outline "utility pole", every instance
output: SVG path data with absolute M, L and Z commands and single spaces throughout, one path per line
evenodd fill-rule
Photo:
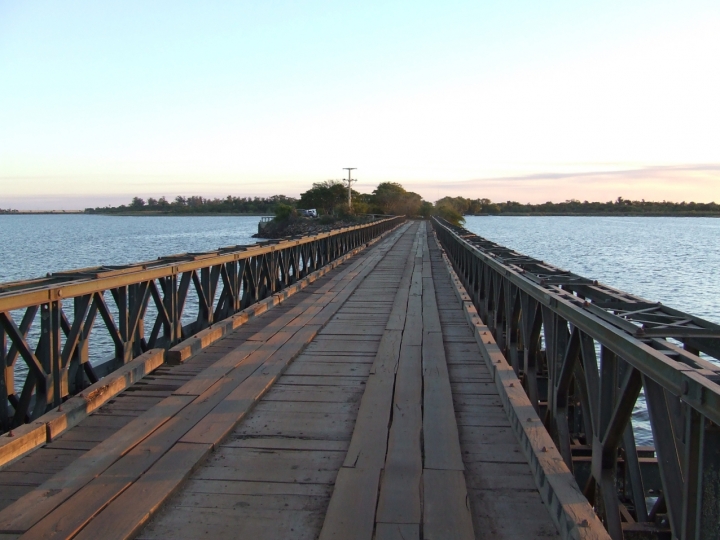
M 352 170 L 356 170 L 356 168 L 343 168 L 344 170 L 348 170 L 348 180 L 347 178 L 348 186 L 348 210 L 351 214 L 352 212 L 352 191 L 351 187 L 353 182 L 357 181 L 357 179 L 352 179 L 351 176 L 351 172 Z

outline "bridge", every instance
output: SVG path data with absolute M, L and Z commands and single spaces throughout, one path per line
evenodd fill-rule
M 0 424 L 0 538 L 318 538 L 322 539 L 621 538 L 720 538 L 720 366 L 720 326 L 512 251 L 438 219 L 427 222 L 394 217 L 328 233 L 167 257 L 123 267 L 87 268 L 0 286 Z M 647 410 L 654 446 L 636 445 L 633 425 L 639 410 Z

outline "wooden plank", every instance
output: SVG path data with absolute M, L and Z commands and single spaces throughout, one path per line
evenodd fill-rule
M 252 354 L 258 350 L 264 344 L 260 342 L 245 342 L 201 372 L 195 377 L 173 392 L 177 395 L 199 395 L 203 393 L 220 379 L 236 368 Z M 282 344 L 284 336 L 280 336 L 274 344 L 278 347 Z
M 265 396 L 264 400 L 310 402 L 336 402 L 343 403 L 356 401 L 361 398 L 363 387 L 358 387 L 318 386 L 311 388 L 294 385 L 283 385 L 280 381 L 273 386 L 273 391 Z
M 254 415 L 263 415 L 276 416 L 286 414 L 303 414 L 307 413 L 316 414 L 328 414 L 332 415 L 336 414 L 349 415 L 354 423 L 354 416 L 357 411 L 359 404 L 359 395 L 357 400 L 339 403 L 327 402 L 299 402 L 277 401 L 268 399 L 274 391 L 274 386 L 256 406 L 253 412 Z
M 323 484 L 276 482 L 257 482 L 237 480 L 232 481 L 190 478 L 185 488 L 189 492 L 240 495 L 296 495 L 313 497 L 322 496 L 329 496 L 328 486 Z
M 238 494 L 216 493 L 200 493 L 194 492 L 184 487 L 172 501 L 173 507 L 178 509 L 191 508 L 195 510 L 213 511 L 218 510 L 231 510 L 234 518 L 239 519 L 251 515 L 256 512 L 265 512 L 275 510 L 281 513 L 299 511 L 307 511 L 323 513 L 327 505 L 328 497 L 323 495 L 317 496 L 306 495 L 272 494 Z M 272 521 L 268 520 L 268 529 L 273 526 Z M 269 537 L 270 529 L 263 535 Z M 329 491 L 327 485 L 324 491 Z M 179 514 L 185 513 L 181 510 Z
M 375 359 L 371 368 L 370 373 L 390 373 L 394 374 L 397 368 L 403 336 L 402 329 L 398 330 L 386 330 L 383 335 L 377 347 L 377 351 Z
M 172 396 L 128 424 L 122 429 L 84 454 L 65 469 L 0 513 L 0 531 L 26 531 L 109 467 L 130 449 L 160 426 L 190 402 L 192 398 Z
M 49 471 L 37 472 L 15 471 L 2 471 L 0 474 L 0 485 L 19 485 L 36 486 L 41 484 L 53 475 L 53 473 Z
M 70 440 L 66 441 L 59 439 L 53 442 L 46 445 L 45 444 L 45 448 L 59 449 L 76 450 L 80 450 L 87 451 L 95 447 L 98 443 L 94 441 L 74 441 Z
M 491 408 L 491 410 L 476 411 L 468 412 L 462 412 L 458 413 L 458 425 L 467 426 L 480 426 L 503 427 L 509 427 L 510 424 L 504 411 L 502 408 Z
M 383 468 L 386 452 L 388 427 L 390 420 L 394 382 L 394 374 L 381 373 L 369 376 L 365 387 L 353 433 L 344 464 L 345 467 L 357 467 L 366 470 L 377 469 L 378 471 Z
M 362 377 L 363 379 L 369 375 L 372 364 L 372 358 L 365 362 L 302 362 L 296 361 L 288 367 L 286 373 L 290 375 L 313 376 L 317 377 L 321 376 L 354 377 Z
M 375 513 L 380 473 L 380 468 L 350 468 L 342 467 L 338 473 L 333 491 L 320 535 L 318 540 L 371 540 L 375 523 Z
M 434 287 L 432 278 L 423 278 L 422 312 L 423 316 L 423 330 L 427 332 L 428 331 L 439 332 L 445 328 L 441 324 Z
M 417 295 L 410 295 L 408 302 L 406 324 L 403 333 L 403 343 L 408 345 L 417 346 L 422 346 L 423 323 L 422 316 L 422 297 Z
M 450 470 L 433 470 L 425 469 L 423 473 L 424 510 L 423 521 L 423 538 L 427 540 L 442 540 L 450 538 L 460 540 L 474 540 L 475 537 L 470 510 L 467 504 L 467 493 L 465 479 L 462 471 Z
M 378 341 L 354 341 L 350 344 L 342 340 L 329 340 L 315 339 L 306 349 L 307 353 L 325 352 L 330 353 L 359 353 L 363 352 L 373 354 L 377 351 Z
M 98 443 L 103 441 L 117 431 L 117 430 L 113 428 L 93 427 L 91 428 L 80 425 L 60 436 L 63 441 L 71 441 L 75 440 L 80 441 L 88 441 Z
M 389 432 L 387 455 L 381 485 L 377 511 L 377 522 L 390 523 L 421 523 L 421 501 L 420 496 L 422 468 L 421 443 L 422 417 L 422 380 L 421 365 L 422 361 L 421 346 L 407 345 L 403 339 L 395 386 L 392 422 Z
M 441 334 L 437 332 L 424 332 L 422 351 L 423 375 L 423 414 L 424 466 L 427 469 L 464 470 L 452 395 Z
M 309 450 L 326 451 L 345 452 L 348 445 L 347 441 L 342 441 L 323 439 L 307 439 L 280 437 L 257 437 L 245 438 L 241 436 L 233 436 L 231 439 L 222 444 L 222 447 L 249 448 L 272 450 Z
M 308 525 L 320 524 L 322 519 L 321 512 L 305 511 L 279 511 L 275 509 L 268 510 L 235 508 L 206 510 L 184 507 L 181 512 L 174 513 L 159 522 L 152 521 L 141 533 L 139 540 L 189 538 L 228 538 L 255 539 L 264 538 L 302 540 L 314 540 L 314 535 L 303 531 L 312 530 Z
M 198 465 L 204 460 L 211 450 L 211 445 L 177 443 L 146 473 L 112 502 L 75 537 L 76 540 L 95 540 L 99 538 L 106 540 L 124 540 L 132 537 L 159 508 L 162 504 L 181 484 Z
M 480 489 L 491 490 L 501 490 L 536 491 L 535 481 L 529 468 L 526 463 L 500 463 L 480 461 L 471 461 L 466 464 L 466 483 L 468 490 L 476 490 Z
M 317 385 L 328 385 L 348 387 L 353 388 L 362 386 L 365 381 L 360 377 L 334 376 L 310 376 L 286 375 L 283 379 L 283 383 L 287 385 L 292 385 L 313 387 Z
M 222 450 L 213 455 L 212 459 L 194 475 L 194 479 L 240 481 L 306 483 L 331 485 L 334 481 L 343 457 L 341 452 L 333 451 L 299 450 L 269 450 L 223 446 Z
M 231 392 L 249 374 L 243 369 L 244 363 L 218 382 L 175 415 L 96 478 L 86 485 L 61 505 L 37 523 L 29 532 L 34 535 L 61 538 L 74 534 L 88 522 L 112 500 L 153 465 L 187 432 Z
M 216 445 L 226 437 L 229 433 L 279 377 L 286 367 L 299 353 L 304 345 L 310 341 L 317 333 L 320 327 L 314 326 L 305 326 L 291 337 L 257 369 L 257 373 L 247 377 L 214 408 L 182 437 L 182 442 L 191 443 L 205 443 Z
M 403 274 L 394 297 L 391 312 L 386 326 L 386 330 L 403 330 L 405 327 L 405 323 L 407 312 L 408 300 L 410 292 L 410 285 L 414 266 L 410 258 L 404 262 Z
M 376 523 L 376 529 L 375 540 L 405 540 L 420 539 L 420 528 L 419 524 L 398 524 Z
M 254 436 L 281 435 L 288 437 L 344 440 L 348 444 L 353 431 L 354 421 L 347 414 L 311 413 L 304 412 L 298 413 L 285 412 L 280 414 L 267 413 L 260 415 L 253 415 L 240 426 L 238 433 L 244 436 Z

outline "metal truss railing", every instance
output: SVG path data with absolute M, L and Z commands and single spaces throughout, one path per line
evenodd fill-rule
M 720 538 L 720 365 L 711 361 L 720 359 L 720 326 L 669 307 L 640 298 L 516 252 L 441 220 L 433 219 L 435 230 L 474 304 L 519 377 L 569 467 L 613 538 Z M 636 446 L 633 424 L 633 410 L 645 402 L 655 447 Z
M 118 368 L 150 348 L 173 346 L 187 337 L 273 294 L 403 222 L 405 217 L 393 217 L 306 237 L 292 237 L 249 245 L 228 247 L 205 253 L 190 253 L 161 257 L 156 260 L 124 266 L 103 266 L 50 274 L 45 278 L 0 284 L 0 365 L 4 368 L 0 374 L 0 427 L 6 430 L 37 418 L 49 408 L 60 404 L 64 397 L 78 392 L 98 380 L 97 361 L 90 362 L 98 326 L 104 331 L 109 353 L 114 347 L 114 355 L 103 365 L 105 370 Z M 196 318 L 183 326 L 185 306 L 192 301 L 197 310 Z M 17 365 L 18 358 L 25 362 L 26 370 Z M 99 314 L 102 325 L 96 324 Z

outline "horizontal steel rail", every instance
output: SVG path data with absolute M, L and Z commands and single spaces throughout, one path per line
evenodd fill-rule
M 115 354 L 105 366 L 116 369 L 149 349 L 160 347 L 169 348 L 191 335 L 262 300 L 402 223 L 405 217 L 389 217 L 364 224 L 305 237 L 292 237 L 249 245 L 228 247 L 205 253 L 185 253 L 125 266 L 104 266 L 53 273 L 44 278 L 0 284 L 0 363 L 4 368 L 0 374 L 0 427 L 5 430 L 35 419 L 51 407 L 59 405 L 66 396 L 74 394 L 98 380 L 97 366 L 90 362 L 92 337 L 98 335 L 97 326 L 107 332 Z M 184 309 L 194 290 L 198 315 L 191 323 L 183 325 Z M 27 366 L 27 376 L 18 378 L 16 362 L 21 358 Z M 148 334 L 144 328 L 147 322 L 152 330 Z M 103 325 L 95 325 L 98 314 Z
M 702 319 L 591 280 L 514 251 L 436 218 L 432 219 L 439 238 L 478 311 L 521 380 L 528 395 L 569 466 L 613 538 L 666 537 L 694 539 L 720 537 L 720 365 L 710 360 L 720 360 L 720 326 Z M 637 399 L 644 400 L 652 430 L 654 448 L 636 446 L 632 411 L 644 406 Z M 654 501 L 649 509 L 646 500 Z

